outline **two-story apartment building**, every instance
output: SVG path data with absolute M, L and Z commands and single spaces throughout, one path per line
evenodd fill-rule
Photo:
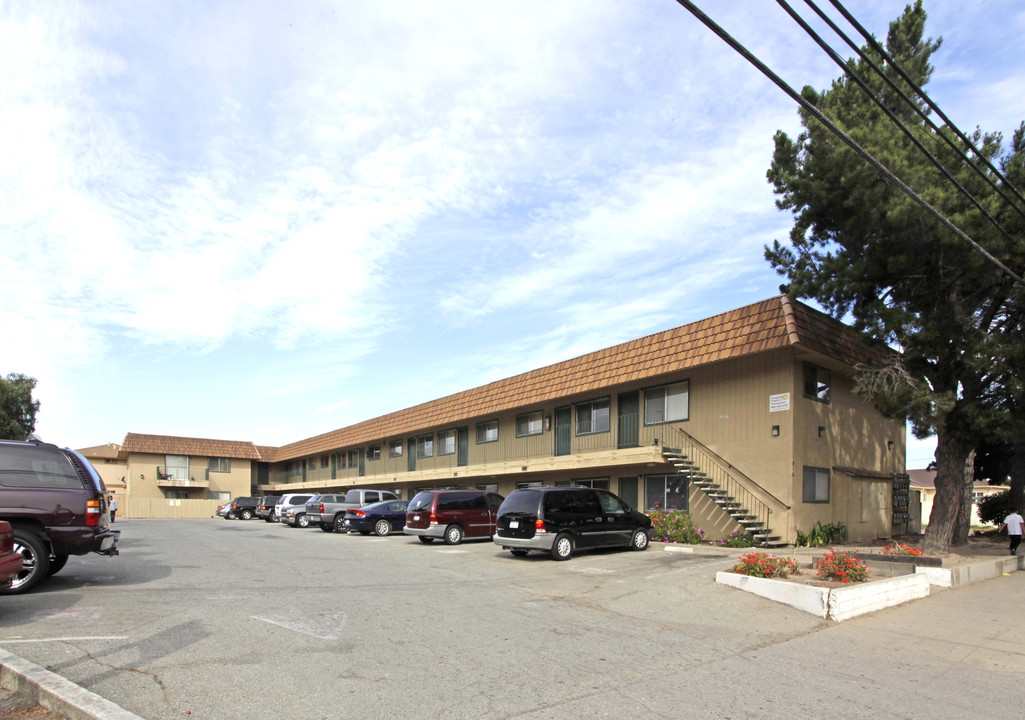
M 584 484 L 608 488 L 644 511 L 660 506 L 686 508 L 712 536 L 724 536 L 742 526 L 768 528 L 785 540 L 816 522 L 845 522 L 854 540 L 890 535 L 892 475 L 904 471 L 905 426 L 888 419 L 853 393 L 853 365 L 882 358 L 887 351 L 865 347 L 845 325 L 801 303 L 779 297 L 572 359 L 267 451 L 262 460 L 262 486 L 270 493 L 365 486 L 389 488 L 410 497 L 420 489 L 443 486 L 476 486 L 506 493 L 528 485 Z M 741 524 L 715 499 L 726 491 L 749 517 Z
M 493 489 L 503 494 L 524 486 L 582 484 L 608 488 L 642 511 L 661 507 L 686 509 L 713 539 L 742 528 L 792 541 L 797 527 L 806 528 L 817 522 L 845 522 L 854 541 L 891 535 L 892 475 L 905 472 L 905 423 L 888 419 L 853 393 L 853 368 L 857 363 L 883 359 L 888 350 L 864 346 L 847 326 L 801 303 L 778 297 L 275 448 L 236 443 L 171 452 L 166 441 L 143 451 L 142 436 L 129 434 L 123 446 L 132 479 L 148 475 L 147 492 L 185 491 L 161 476 L 196 479 L 195 473 L 173 468 L 171 456 L 236 458 L 252 464 L 257 494 L 338 490 L 354 486 L 388 488 L 408 498 L 425 487 L 467 486 Z

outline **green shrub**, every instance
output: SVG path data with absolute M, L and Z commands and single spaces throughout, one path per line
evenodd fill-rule
M 744 555 L 739 558 L 737 564 L 730 570 L 735 573 L 757 577 L 770 578 L 784 578 L 799 572 L 795 559 L 777 557 L 765 552 L 756 552 Z
M 703 540 L 705 529 L 696 529 L 689 515 L 681 511 L 666 511 L 656 508 L 650 515 L 652 522 L 651 541 L 671 543 L 698 544 Z
M 840 522 L 823 525 L 820 521 L 816 523 L 806 534 L 795 526 L 796 536 L 795 546 L 818 547 L 836 544 L 845 544 L 848 539 L 848 531 L 844 523 Z
M 1010 492 L 1002 492 L 988 495 L 982 498 L 978 504 L 978 514 L 980 519 L 983 523 L 996 525 L 999 526 L 1010 512 L 1011 509 Z
M 726 537 L 721 539 L 719 542 L 721 546 L 733 548 L 745 548 L 754 546 L 753 539 L 749 533 L 745 531 L 737 530 L 732 532 Z

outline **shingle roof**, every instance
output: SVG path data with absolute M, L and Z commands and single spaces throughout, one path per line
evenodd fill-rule
M 234 441 L 127 433 L 121 448 L 120 456 L 125 457 L 130 453 L 168 454 L 201 457 L 220 457 L 240 459 L 259 460 L 261 457 L 254 444 L 247 441 Z
M 459 421 L 463 421 L 559 399 L 582 398 L 592 392 L 607 392 L 612 387 L 665 376 L 692 368 L 767 351 L 798 346 L 848 364 L 881 359 L 885 351 L 870 348 L 863 344 L 849 327 L 808 306 L 780 295 L 745 307 L 491 383 L 277 448 L 274 456 L 277 461 L 326 452 L 371 441 L 398 437 Z

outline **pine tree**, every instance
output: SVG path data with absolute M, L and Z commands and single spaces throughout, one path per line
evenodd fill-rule
M 788 245 L 775 240 L 765 257 L 787 281 L 782 291 L 799 298 L 813 298 L 837 318 L 850 319 L 857 329 L 902 351 L 892 367 L 866 369 L 858 379 L 858 388 L 888 415 L 907 417 L 917 437 L 937 436 L 937 493 L 926 536 L 926 548 L 937 552 L 968 541 L 974 450 L 980 437 L 1013 422 L 1013 413 L 1022 407 L 1020 383 L 1015 389 L 1013 376 L 1022 377 L 1025 336 L 1022 332 L 1023 288 L 982 254 L 926 212 L 802 108 L 803 130 L 795 140 L 778 131 L 768 177 L 777 195 L 777 207 L 791 211 L 795 220 Z M 859 86 L 845 76 L 821 93 L 806 87 L 801 94 L 881 162 L 989 252 L 1019 273 L 1025 264 L 1025 236 L 1019 216 L 998 194 L 861 60 L 848 64 L 972 194 L 1011 228 L 1010 238 L 1001 233 L 898 129 Z M 890 25 L 885 49 L 919 86 L 925 86 L 932 73 L 931 59 L 942 41 L 924 38 L 926 15 L 919 0 Z M 1003 156 L 1001 134 L 976 131 L 971 139 L 981 152 L 1018 176 L 1025 161 L 1024 124 Z M 864 50 L 908 94 L 908 84 L 870 48 Z

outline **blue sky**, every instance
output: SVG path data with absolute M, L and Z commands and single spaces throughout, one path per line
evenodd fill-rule
M 775 210 L 766 175 L 775 130 L 798 131 L 797 110 L 790 100 L 672 0 L 486 3 L 465 1 L 280 3 L 267 1 L 11 2 L 0 3 L 0 327 L 0 373 L 21 372 L 38 378 L 39 436 L 74 448 L 120 441 L 127 431 L 283 444 L 773 296 L 781 282 L 763 259 L 762 246 L 789 233 L 790 217 Z M 1025 116 L 1025 8 L 1015 3 L 931 1 L 928 35 L 944 37 L 929 92 L 960 126 L 1010 133 Z M 773 2 L 702 3 L 703 9 L 796 87 L 826 88 L 839 71 Z M 905 2 L 848 2 L 849 8 L 880 37 Z M 909 445 L 909 467 L 924 467 L 933 452 L 929 442 Z

